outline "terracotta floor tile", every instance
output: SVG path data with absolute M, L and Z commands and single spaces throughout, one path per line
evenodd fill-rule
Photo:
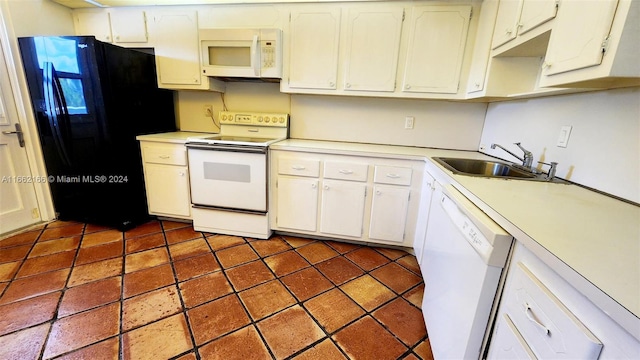
M 130 239 L 146 235 L 157 233 L 162 233 L 162 229 L 161 225 L 159 221 L 154 220 L 140 225 L 128 231 L 126 231 L 124 235 L 125 239 Z
M 340 286 L 342 290 L 367 311 L 371 311 L 382 304 L 395 297 L 394 293 L 369 275 L 365 275 Z
M 305 302 L 304 307 L 308 309 L 311 314 L 328 333 L 332 333 L 352 321 L 366 313 L 352 300 L 338 289 L 332 289 Z
M 421 273 L 419 265 L 415 256 L 411 255 L 407 255 L 395 261 L 399 264 L 411 271 L 417 275 L 421 276 Z
M 424 289 L 424 283 L 421 283 L 421 284 L 410 290 L 406 293 L 402 297 L 414 305 L 419 308 L 421 308 L 423 299 Z
M 117 230 L 108 230 L 89 234 L 85 234 L 82 238 L 81 247 L 85 248 L 117 241 L 123 241 L 123 233 Z
M 422 282 L 422 278 L 407 270 L 403 267 L 395 263 L 391 263 L 376 269 L 369 274 L 399 294 L 401 294 L 416 285 Z
M 297 252 L 301 255 L 308 261 L 312 264 L 315 264 L 329 259 L 339 255 L 335 250 L 321 242 L 315 242 L 297 249 Z
M 70 270 L 71 269 L 61 269 L 63 270 L 54 271 L 23 278 L 11 282 L 7 289 L 0 299 L 0 304 L 4 304 L 31 298 L 59 290 L 63 289 L 66 283 Z
M 160 247 L 165 245 L 165 239 L 163 233 L 157 233 L 153 234 L 145 235 L 138 237 L 134 238 L 125 240 L 126 246 L 126 253 L 128 254 Z
M 189 319 L 196 343 L 200 345 L 208 341 L 230 332 L 234 331 L 250 323 L 250 320 L 236 295 L 232 294 L 222 298 L 188 310 L 188 315 Z
M 94 224 L 86 224 L 84 232 L 84 234 L 87 234 L 102 231 L 109 230 L 113 230 L 114 228 L 107 226 L 100 225 Z
M 81 248 L 78 253 L 75 264 L 76 266 L 117 257 L 122 256 L 123 252 L 123 240 L 118 241 L 109 243 L 95 246 L 87 248 Z
M 179 286 L 186 308 L 192 308 L 204 303 L 218 298 L 233 292 L 233 290 L 222 272 L 217 272 L 195 278 L 179 284 Z
M 180 260 L 199 255 L 207 254 L 211 252 L 207 243 L 204 238 L 191 240 L 168 246 L 172 260 L 175 261 Z
M 194 230 L 190 225 L 189 227 L 185 227 L 174 230 L 169 231 L 165 231 L 165 234 L 168 244 L 174 244 L 185 241 L 198 238 L 203 238 L 202 233 Z
M 118 360 L 119 356 L 119 341 L 117 337 L 114 337 L 72 352 L 60 357 L 56 358 L 56 360 L 87 360 L 91 359 L 110 360 Z
M 123 293 L 125 298 L 133 296 L 175 283 L 174 275 L 170 263 L 157 266 L 130 273 L 124 275 L 124 286 Z
M 0 305 L 0 332 L 0 336 L 41 323 L 51 320 L 53 318 L 61 293 L 60 291 L 21 301 Z
M 291 250 L 286 252 L 271 256 L 263 260 L 266 261 L 265 262 L 278 277 L 280 277 L 310 266 L 310 264 L 295 251 Z
M 77 250 L 80 243 L 81 236 L 73 236 L 75 237 L 70 237 L 51 240 L 39 242 L 35 245 L 29 254 L 28 258 L 30 258 L 64 252 L 68 251 Z
M 8 282 L 0 282 L 0 294 L 2 293 L 9 284 Z
M 50 326 L 49 322 L 41 325 L 23 330 L 18 332 L 0 337 L 0 359 L 9 360 L 23 360 L 38 359 L 47 337 Z
M 125 272 L 129 273 L 147 268 L 152 267 L 170 262 L 168 252 L 166 248 L 159 248 L 157 249 L 153 249 L 126 255 L 125 260 Z
M 47 226 L 38 240 L 39 242 L 58 238 L 75 236 L 82 235 L 84 228 L 84 224 L 79 224 L 74 224 L 57 227 L 53 227 Z
M 121 283 L 122 277 L 116 276 L 67 289 L 63 297 L 58 312 L 59 318 L 97 307 L 120 300 L 121 290 Z
M 401 359 L 404 360 L 420 360 L 420 358 L 414 354 L 412 353 L 411 353 Z
M 408 254 L 406 251 L 399 249 L 388 248 L 382 247 L 375 247 L 374 249 L 391 260 L 395 260 L 399 258 Z
M 283 359 L 295 353 L 321 339 L 326 335 L 306 312 L 298 304 L 275 315 L 265 319 L 257 323 L 258 328 L 264 337 L 269 347 L 277 359 Z
M 383 324 L 392 333 L 406 345 L 410 347 L 416 344 L 426 336 L 426 330 L 421 311 L 401 298 L 397 298 L 372 313 L 372 316 Z
M 255 260 L 259 258 L 258 256 L 248 244 L 245 244 L 217 251 L 216 255 L 220 264 L 226 269 L 242 264 Z
M 308 349 L 299 355 L 292 358 L 295 360 L 312 360 L 323 359 L 332 360 L 347 359 L 340 351 L 331 339 L 327 339 Z
M 215 251 L 227 248 L 246 243 L 246 242 L 242 237 L 226 235 L 214 235 L 206 238 L 207 241 L 212 249 Z
M 292 249 L 289 245 L 279 237 L 272 237 L 267 240 L 257 240 L 250 243 L 254 250 L 262 257 L 266 257 L 275 254 L 283 252 Z
M 430 339 L 426 339 L 426 340 L 417 345 L 414 349 L 414 351 L 421 359 L 426 360 L 434 360 L 430 343 Z
M 106 278 L 118 275 L 120 275 L 122 271 L 122 258 L 114 258 L 84 265 L 74 267 L 68 282 L 68 286 L 71 287 Z
M 363 270 L 342 256 L 339 256 L 320 263 L 316 264 L 316 268 L 331 281 L 336 285 L 340 285 L 346 282 L 364 274 Z
M 149 360 L 166 359 L 171 358 L 192 348 L 193 346 L 186 321 L 183 312 L 125 333 L 122 338 L 123 356 L 124 360 L 134 359 L 137 360 Z
M 20 245 L 17 246 L 6 248 L 0 250 L 0 264 L 10 262 L 21 260 L 20 261 L 24 259 L 31 248 L 31 245 Z
M 16 273 L 22 263 L 23 262 L 17 261 L 15 262 L 0 264 L 0 281 L 10 281 Z
M 54 322 L 46 345 L 43 358 L 48 359 L 116 335 L 119 333 L 120 313 L 120 303 L 114 303 L 99 308 L 78 314 L 63 318 Z
M 195 353 L 191 352 L 193 353 L 188 353 L 175 359 L 176 360 L 197 360 Z
M 186 227 L 192 227 L 192 224 L 189 222 L 182 222 L 174 221 L 164 220 L 161 222 L 163 228 L 165 232 L 170 230 L 175 229 Z
M 238 294 L 250 315 L 254 321 L 259 320 L 296 303 L 295 299 L 279 281 L 275 280 L 244 291 Z
M 197 256 L 174 262 L 174 265 L 178 281 L 183 281 L 222 269 L 212 253 L 208 253 L 203 255 Z
M 344 254 L 354 250 L 362 247 L 362 245 L 336 241 L 326 241 L 325 243 L 330 246 L 339 253 Z
M 68 251 L 25 260 L 22 266 L 16 276 L 18 278 L 61 269 L 71 267 L 77 251 Z
M 395 360 L 407 350 L 405 346 L 379 324 L 368 315 L 338 332 L 332 338 L 345 352 L 351 359 L 358 359 Z
M 198 352 L 203 360 L 243 360 L 247 359 L 258 360 L 269 360 L 272 358 L 254 326 L 250 325 L 205 345 L 199 348 Z
M 34 243 L 38 237 L 42 232 L 42 230 L 38 230 L 34 231 L 31 231 L 18 234 L 8 237 L 4 239 L 0 240 L 0 248 L 5 248 L 20 245 L 25 245 L 29 244 L 30 245 Z
M 240 291 L 265 282 L 274 278 L 274 276 L 264 263 L 260 261 L 255 261 L 250 263 L 239 266 L 226 271 L 225 271 L 235 290 Z
M 329 281 L 319 272 L 314 268 L 308 268 L 286 276 L 280 279 L 300 302 L 308 299 L 333 287 L 333 284 Z
M 72 225 L 81 225 L 81 223 L 76 221 L 75 221 L 55 220 L 55 221 L 48 223 L 46 226 L 47 229 L 56 228 Z
M 181 311 L 182 307 L 178 293 L 178 288 L 174 285 L 156 290 L 124 300 L 123 304 L 122 327 L 123 331 L 127 331 L 165 317 L 172 315 Z
M 390 262 L 390 260 L 384 256 L 372 249 L 367 247 L 363 247 L 358 249 L 344 255 L 349 259 L 366 271 L 369 271 Z
M 282 236 L 283 239 L 290 245 L 295 248 L 310 244 L 311 243 L 316 241 L 317 240 L 298 237 L 290 236 Z

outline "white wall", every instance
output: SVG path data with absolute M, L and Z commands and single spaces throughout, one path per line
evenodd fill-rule
M 487 111 L 481 142 L 487 149 L 482 151 L 508 160 L 516 160 L 500 149 L 490 150 L 490 143 L 499 143 L 517 154 L 521 153 L 513 143 L 521 142 L 524 147 L 533 152 L 535 161 L 559 162 L 557 176 L 636 202 L 640 202 L 640 88 L 623 89 L 490 104 Z M 556 143 L 563 124 L 573 126 L 567 148 L 556 147 Z
M 75 35 L 73 26 L 72 11 L 68 8 L 48 0 L 0 0 L 7 5 L 9 19 L 5 19 L 11 26 L 16 37 L 26 36 L 49 35 Z

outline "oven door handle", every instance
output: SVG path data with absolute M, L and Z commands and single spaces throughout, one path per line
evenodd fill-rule
M 219 144 L 212 145 L 206 144 L 202 144 L 192 143 L 194 144 L 187 143 L 186 146 L 188 149 L 192 149 L 212 151 L 217 151 L 238 152 L 247 153 L 266 154 L 269 148 L 262 146 L 239 146 Z

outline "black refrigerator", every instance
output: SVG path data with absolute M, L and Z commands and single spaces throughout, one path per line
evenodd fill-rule
M 124 48 L 101 42 L 90 36 L 60 36 L 56 37 L 31 37 L 19 38 L 19 45 L 39 134 L 55 208 L 59 219 L 86 222 L 115 227 L 124 231 L 149 219 L 147 208 L 142 162 L 136 135 L 172 131 L 176 130 L 173 91 L 158 89 L 154 56 L 145 52 Z

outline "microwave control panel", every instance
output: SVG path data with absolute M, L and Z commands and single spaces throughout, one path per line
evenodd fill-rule
M 270 68 L 275 67 L 276 61 L 276 49 L 274 41 L 268 40 L 270 41 L 262 41 L 261 50 L 262 68 Z

